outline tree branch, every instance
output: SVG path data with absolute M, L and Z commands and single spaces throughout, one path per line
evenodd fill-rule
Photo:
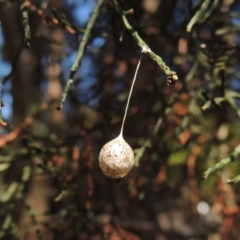
M 217 170 L 222 168 L 226 165 L 233 161 L 239 156 L 240 152 L 240 145 L 238 145 L 235 149 L 233 153 L 232 152 L 231 156 L 223 159 L 218 163 L 213 166 L 209 167 L 204 173 L 203 178 L 206 179 L 208 178 L 210 174 Z
M 145 53 L 149 54 L 150 57 L 157 63 L 167 76 L 171 77 L 172 80 L 178 80 L 178 78 L 175 72 L 171 71 L 171 70 L 165 63 L 162 58 L 150 50 L 150 49 L 144 40 L 140 37 L 138 33 L 130 24 L 127 18 L 126 10 L 125 12 L 120 6 L 117 0 L 112 0 L 115 7 L 115 8 L 121 17 L 123 22 L 125 26 L 130 32 L 135 40 Z
M 73 83 L 74 76 L 77 70 L 81 63 L 82 58 L 84 53 L 85 48 L 91 33 L 92 28 L 99 13 L 101 5 L 103 1 L 104 0 L 99 0 L 89 20 L 85 31 L 83 37 L 79 46 L 77 57 L 74 63 L 71 68 L 69 78 L 66 85 L 61 99 L 58 107 L 56 108 L 59 110 L 61 110 L 66 99 L 68 93 Z
M 22 15 L 22 23 L 24 30 L 24 45 L 26 48 L 30 48 L 30 41 L 31 37 L 29 24 L 28 19 L 29 19 L 28 17 L 28 13 L 26 9 L 26 1 L 24 0 L 20 0 L 21 7 L 20 5 L 20 7 Z

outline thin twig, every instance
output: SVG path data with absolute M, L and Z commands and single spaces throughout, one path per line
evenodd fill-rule
M 24 44 L 26 48 L 30 48 L 30 41 L 31 37 L 29 24 L 28 19 L 29 19 L 28 17 L 28 13 L 26 9 L 26 1 L 24 0 L 20 0 L 21 5 L 20 7 L 22 15 L 22 23 L 24 30 Z
M 83 30 L 79 28 L 77 29 L 71 26 L 64 24 L 61 23 L 60 20 L 54 17 L 52 17 L 46 14 L 40 9 L 39 9 L 30 2 L 31 1 L 26 0 L 26 2 L 25 6 L 29 11 L 33 12 L 43 19 L 44 19 L 47 24 L 50 24 L 55 26 L 59 26 L 63 28 L 69 33 L 75 35 L 73 34 L 82 33 L 83 31 Z
M 214 10 L 215 9 L 219 6 L 220 2 L 219 0 L 213 0 L 215 1 L 210 0 L 206 0 L 204 1 L 203 1 L 200 8 L 199 9 L 191 19 L 187 26 L 187 31 L 190 32 L 195 24 L 198 23 L 206 21 L 207 18 L 211 15 Z
M 19 127 L 18 127 L 14 130 L 8 134 L 0 138 L 0 148 L 2 148 L 6 144 L 16 139 L 27 127 L 31 125 L 34 120 L 35 116 L 41 112 L 42 111 L 46 110 L 48 108 L 48 104 L 44 103 L 43 103 L 40 108 L 36 113 L 31 116 L 26 117 L 26 119 L 21 123 Z
M 101 5 L 103 1 L 104 0 L 99 0 L 89 20 L 85 31 L 83 37 L 79 46 L 77 57 L 74 63 L 71 68 L 70 74 L 61 99 L 58 107 L 56 108 L 59 110 L 61 110 L 64 103 L 66 99 L 68 93 L 73 83 L 74 76 L 77 70 L 80 65 L 83 55 L 85 48 L 91 33 L 93 26 L 98 15 L 100 10 Z
M 178 78 L 175 72 L 171 71 L 171 70 L 165 63 L 162 58 L 150 50 L 150 49 L 146 43 L 139 35 L 137 31 L 132 27 L 127 18 L 126 10 L 125 12 L 120 6 L 117 0 L 112 0 L 117 11 L 121 17 L 123 22 L 125 26 L 129 31 L 132 35 L 135 40 L 142 49 L 144 51 L 157 63 L 167 76 L 169 76 L 174 80 L 178 80 Z
M 222 168 L 226 165 L 233 161 L 239 156 L 240 152 L 240 145 L 238 145 L 235 149 L 233 153 L 232 152 L 231 156 L 223 159 L 218 163 L 213 166 L 209 167 L 204 173 L 203 178 L 206 179 L 208 178 L 210 174 L 217 170 Z
M 202 4 L 198 11 L 197 11 L 190 21 L 187 26 L 187 31 L 190 32 L 191 32 L 192 28 L 199 20 L 199 19 L 203 18 L 204 15 L 208 8 L 211 1 L 209 0 L 204 0 Z

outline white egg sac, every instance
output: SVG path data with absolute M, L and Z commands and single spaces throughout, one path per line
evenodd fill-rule
M 134 165 L 134 154 L 132 149 L 128 144 L 122 137 L 121 135 L 116 138 L 105 144 L 102 148 L 99 155 L 99 163 L 100 167 L 104 174 L 105 175 L 110 178 L 118 179 L 123 177 L 127 175 L 133 167 Z

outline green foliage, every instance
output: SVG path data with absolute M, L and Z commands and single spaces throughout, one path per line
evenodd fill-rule
M 113 1 L 82 1 L 85 7 L 92 3 L 96 5 L 84 27 L 72 23 L 76 6 L 66 3 L 43 1 L 34 3 L 29 1 L 0 1 L 0 20 L 4 39 L 3 58 L 12 65 L 12 72 L 3 78 L 0 71 L 0 176 L 0 239 L 137 239 L 168 239 L 172 240 L 187 239 L 237 239 L 239 235 L 239 157 L 240 149 L 239 132 L 240 128 L 239 119 L 240 115 L 238 85 L 235 80 L 239 78 L 239 50 L 238 46 L 239 28 L 231 19 L 239 17 L 230 1 L 204 0 L 193 6 L 191 1 L 181 6 L 181 1 Z M 98 164 L 99 151 L 104 144 L 119 134 L 132 80 L 142 50 L 142 61 L 133 91 L 124 129 L 124 136 L 135 152 L 135 167 L 126 177 L 116 182 L 103 176 Z M 10 106 L 6 99 L 6 93 L 13 98 L 13 119 L 6 122 L 4 109 Z M 201 202 L 206 202 L 211 209 L 208 213 L 201 212 Z M 103 46 L 95 44 L 99 38 L 104 42 Z M 182 23 L 178 18 L 178 14 L 184 18 Z
M 175 167 L 179 165 L 185 164 L 188 156 L 189 154 L 188 150 L 180 150 L 182 151 L 175 152 L 170 155 L 168 159 L 168 162 L 167 162 L 169 166 L 171 166 Z

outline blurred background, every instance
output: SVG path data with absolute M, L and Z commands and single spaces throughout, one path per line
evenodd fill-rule
M 150 240 L 240 240 L 240 185 L 239 145 L 240 117 L 240 80 L 239 50 L 240 38 L 240 2 L 232 0 L 118 0 L 119 5 L 125 10 L 133 9 L 132 14 L 126 14 L 128 21 L 144 40 L 154 53 L 162 57 L 167 66 L 178 75 L 178 81 L 171 86 L 167 86 L 167 76 L 148 55 L 144 53 L 131 100 L 124 130 L 124 138 L 135 151 L 135 167 L 127 176 L 117 182 L 104 176 L 98 165 L 98 155 L 102 146 L 119 134 L 129 91 L 136 67 L 141 54 L 141 49 L 125 26 L 112 1 L 104 1 L 92 30 L 80 65 L 74 77 L 74 82 L 60 111 L 56 109 L 59 104 L 87 24 L 96 4 L 97 0 L 35 0 L 27 1 L 0 0 L 0 85 L 2 104 L 0 134 L 0 239 L 63 240 L 71 239 Z M 30 49 L 24 40 L 24 30 L 27 26 L 21 17 L 27 13 L 31 34 Z

